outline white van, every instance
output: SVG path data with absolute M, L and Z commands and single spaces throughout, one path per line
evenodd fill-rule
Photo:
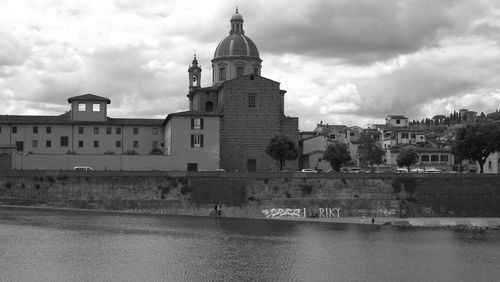
M 74 170 L 80 170 L 89 171 L 93 171 L 95 170 L 91 167 L 87 166 L 76 166 L 75 165 Z

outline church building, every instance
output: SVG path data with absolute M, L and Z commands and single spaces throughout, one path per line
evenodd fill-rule
M 276 135 L 286 135 L 298 143 L 298 118 L 285 116 L 284 102 L 285 90 L 280 89 L 280 83 L 262 76 L 262 63 L 257 46 L 245 33 L 243 27 L 243 18 L 236 8 L 235 14 L 231 17 L 229 35 L 222 40 L 216 47 L 212 61 L 212 85 L 207 87 L 201 87 L 201 74 L 202 70 L 195 56 L 188 70 L 189 76 L 189 91 L 188 96 L 190 110 L 209 112 L 220 114 L 220 167 L 226 170 L 235 171 L 264 171 L 277 169 L 277 162 L 265 153 L 265 148 L 272 137 Z M 297 162 L 287 162 L 287 169 L 297 170 Z

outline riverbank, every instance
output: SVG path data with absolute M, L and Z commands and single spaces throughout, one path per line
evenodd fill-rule
M 373 225 L 395 226 L 408 227 L 443 228 L 481 230 L 500 230 L 500 217 L 420 217 L 410 218 L 388 217 L 375 217 Z M 280 218 L 264 218 L 267 220 L 281 220 L 326 223 L 366 225 L 372 225 L 371 217 L 341 217 L 335 218 L 289 217 L 282 217 Z M 146 212 L 141 213 L 139 212 L 119 211 L 113 210 L 91 209 L 63 208 L 58 207 L 38 206 L 4 205 L 0 205 L 0 208 L 17 209 L 29 209 L 52 210 L 68 211 L 87 212 L 114 213 L 127 214 L 155 214 Z M 254 218 L 258 220 L 263 218 Z
M 421 217 L 410 218 L 388 217 L 375 217 L 373 225 L 385 225 L 409 227 L 449 228 L 464 229 L 487 229 L 500 230 L 500 217 Z M 340 218 L 276 218 L 272 220 L 292 220 L 296 221 L 319 222 L 334 223 L 372 225 L 371 217 L 342 217 Z

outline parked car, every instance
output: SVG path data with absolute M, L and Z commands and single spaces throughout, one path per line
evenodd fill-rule
M 410 173 L 425 173 L 425 170 L 420 168 L 413 168 L 415 169 L 412 169 L 411 168 Z
M 427 173 L 441 173 L 442 171 L 440 169 L 434 168 L 426 168 L 425 171 Z
M 396 171 L 396 173 L 408 173 L 408 172 L 407 168 L 397 168 Z
M 302 169 L 301 172 L 312 173 L 316 173 L 317 171 L 313 169 Z

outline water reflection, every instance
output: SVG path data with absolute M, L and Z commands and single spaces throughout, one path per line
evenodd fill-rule
M 2 208 L 0 212 L 0 271 L 2 280 L 31 281 L 86 281 L 90 280 L 123 281 L 208 280 L 267 280 L 318 281 L 347 280 L 352 281 L 393 280 L 437 280 L 446 281 L 469 280 L 495 281 L 500 273 L 497 266 L 500 256 L 500 234 L 496 231 L 481 233 L 433 229 L 413 229 L 378 226 L 239 219 L 171 216 L 157 216 L 91 212 L 20 209 Z

